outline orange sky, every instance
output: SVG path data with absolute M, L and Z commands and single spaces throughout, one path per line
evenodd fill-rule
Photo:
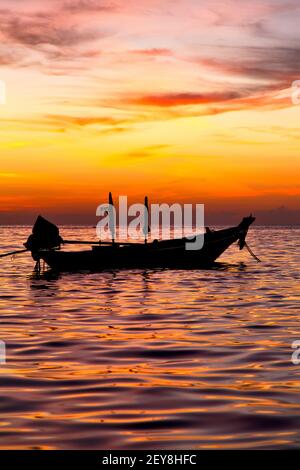
M 39 212 L 61 222 L 96 222 L 95 210 L 109 192 L 127 195 L 136 202 L 141 202 L 146 193 L 154 201 L 206 203 L 207 219 L 226 223 L 252 210 L 260 223 L 300 223 L 300 107 L 291 103 L 291 83 L 299 78 L 300 34 L 299 26 L 300 8 L 297 0 L 256 0 L 249 2 L 210 0 L 114 0 L 110 1 L 82 0 L 41 2 L 34 0 L 1 0 L 0 79 L 6 83 L 7 103 L 0 106 L 0 159 L 0 223 L 31 223 Z

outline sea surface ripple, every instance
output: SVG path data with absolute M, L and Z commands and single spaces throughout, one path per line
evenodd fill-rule
M 153 449 L 300 448 L 300 366 L 291 363 L 293 341 L 300 340 L 299 243 L 300 228 L 277 228 L 255 227 L 251 229 L 247 241 L 263 262 L 259 264 L 245 251 L 240 252 L 235 245 L 220 259 L 221 264 L 210 270 L 140 270 L 36 276 L 33 272 L 33 261 L 28 254 L 0 260 L 0 339 L 6 343 L 6 364 L 0 364 L 0 447 L 8 449 Z M 30 232 L 30 227 L 1 227 L 0 243 L 2 252 L 20 247 Z M 65 236 L 81 239 L 91 237 L 94 230 L 81 227 L 66 227 L 61 230 Z

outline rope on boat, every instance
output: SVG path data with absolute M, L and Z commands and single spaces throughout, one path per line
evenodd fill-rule
M 245 240 L 244 244 L 250 254 L 257 262 L 261 262 L 261 261 L 253 252 Z
M 0 254 L 0 258 L 6 257 L 8 256 L 12 256 L 16 254 L 24 253 L 24 252 L 28 251 L 27 247 L 26 249 L 17 250 L 10 252 L 2 254 Z
M 261 262 L 261 261 L 254 253 L 251 249 L 249 245 L 247 243 L 245 239 L 244 241 L 244 245 L 247 249 L 250 254 L 257 262 Z M 216 240 L 210 241 L 210 243 L 214 243 L 222 241 L 228 240 L 233 237 L 234 237 L 234 235 L 230 235 L 232 236 L 229 236 L 220 240 Z

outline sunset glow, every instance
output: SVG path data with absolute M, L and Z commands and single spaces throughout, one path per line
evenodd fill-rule
M 0 108 L 1 129 L 0 208 L 0 223 L 28 223 L 40 212 L 64 222 L 80 223 L 94 220 L 96 207 L 111 190 L 115 195 L 124 194 L 140 203 L 146 193 L 153 202 L 205 202 L 209 217 L 222 215 L 222 221 L 239 218 L 242 213 L 255 212 L 260 223 L 300 223 L 300 159 L 299 155 L 300 105 L 293 105 L 291 99 L 291 83 L 299 78 L 299 22 L 300 6 L 298 1 L 266 0 L 247 2 L 209 0 L 111 0 L 52 1 L 44 4 L 35 0 L 2 0 L 0 13 L 1 29 L 0 63 L 1 67 L 0 79 L 6 83 L 7 101 Z

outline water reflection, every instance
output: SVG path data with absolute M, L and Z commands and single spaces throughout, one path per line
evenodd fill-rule
M 299 322 L 299 276 L 298 255 L 295 251 L 295 232 L 288 229 L 253 229 L 250 234 L 251 247 L 265 261 L 258 265 L 247 254 L 234 248 L 211 270 L 141 270 L 92 273 L 56 274 L 50 271 L 38 276 L 32 272 L 33 264 L 29 257 L 24 257 L 0 264 L 1 284 L 0 290 L 1 338 L 7 345 L 8 363 L 0 369 L 0 447 L 7 448 L 107 448 L 113 449 L 158 448 L 297 448 L 299 444 L 300 407 L 299 390 L 300 369 L 290 362 L 292 340 L 300 339 Z M 72 229 L 74 238 L 88 238 L 90 234 L 81 229 Z M 1 234 L 3 244 L 12 239 L 10 228 Z M 26 239 L 25 230 L 19 234 L 21 240 Z

